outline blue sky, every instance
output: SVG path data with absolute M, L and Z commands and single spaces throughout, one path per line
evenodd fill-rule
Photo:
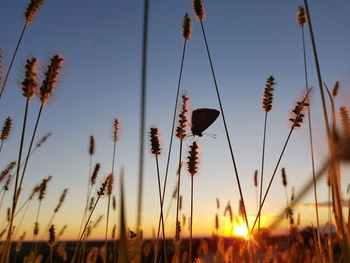
M 87 153 L 89 135 L 96 137 L 96 154 L 94 161 L 102 163 L 102 176 L 110 171 L 112 149 L 111 128 L 113 117 L 121 117 L 121 138 L 117 148 L 117 169 L 125 168 L 126 197 L 129 223 L 134 226 L 136 206 L 138 150 L 142 13 L 143 1 L 106 1 L 79 0 L 45 1 L 34 22 L 28 28 L 3 97 L 0 103 L 0 121 L 11 115 L 14 120 L 14 131 L 1 156 L 1 168 L 17 156 L 20 129 L 24 107 L 24 100 L 20 93 L 20 83 L 23 79 L 25 59 L 33 55 L 41 60 L 41 72 L 45 70 L 49 57 L 58 52 L 64 56 L 65 61 L 55 98 L 45 109 L 37 137 L 51 131 L 54 135 L 32 159 L 25 182 L 28 187 L 23 193 L 29 192 L 33 185 L 49 174 L 54 176 L 44 208 L 49 209 L 65 186 L 71 189 L 59 219 L 63 221 L 76 222 L 76 214 L 80 218 L 85 195 L 89 159 Z M 287 122 L 288 112 L 304 87 L 300 28 L 296 26 L 295 17 L 296 9 L 303 1 L 234 1 L 206 1 L 207 18 L 204 22 L 239 171 L 249 214 L 256 213 L 253 179 L 254 170 L 260 167 L 263 116 L 261 101 L 265 80 L 270 75 L 274 75 L 277 82 L 273 110 L 270 115 L 267 139 L 266 176 L 270 176 L 289 129 Z M 160 127 L 165 154 L 168 146 L 170 128 L 183 42 L 181 35 L 182 18 L 187 11 L 193 18 L 190 0 L 170 1 L 152 0 L 150 6 L 149 55 L 147 93 L 147 131 L 152 126 Z M 324 80 L 330 87 L 338 79 L 341 84 L 341 95 L 337 100 L 337 105 L 349 105 L 350 68 L 349 49 L 350 4 L 347 0 L 331 1 L 314 1 L 309 2 Z M 222 120 L 218 119 L 207 131 L 217 134 L 217 139 L 206 137 L 200 138 L 201 156 L 200 172 L 195 179 L 195 213 L 199 224 L 214 215 L 216 196 L 225 204 L 229 199 L 236 208 L 239 198 L 223 127 Z M 198 21 L 193 19 L 193 35 L 189 42 L 185 60 L 182 86 L 191 96 L 191 109 L 203 107 L 218 108 L 207 56 Z M 311 175 L 306 125 L 293 135 L 280 167 L 286 167 L 290 186 L 300 187 Z M 4 49 L 4 64 L 8 64 L 23 23 L 23 15 L 28 1 L 4 0 L 0 11 L 1 35 L 0 47 Z M 315 87 L 312 102 L 312 113 L 317 164 L 325 157 L 326 143 L 318 89 L 308 31 L 306 31 L 310 85 Z M 149 235 L 159 209 L 154 159 L 146 148 L 143 223 Z M 275 214 L 285 204 L 279 173 L 269 198 L 266 213 Z M 189 176 L 183 172 L 184 212 L 189 215 Z M 175 139 L 169 185 L 171 193 L 175 178 L 178 143 Z M 31 105 L 30 125 L 32 125 L 38 106 L 37 101 Z M 324 182 L 320 182 L 320 200 L 326 200 Z M 305 225 L 313 221 L 313 213 L 305 212 Z M 159 161 L 164 171 L 166 158 L 164 153 Z M 344 192 L 350 180 L 344 178 Z M 312 202 L 311 191 L 305 203 Z M 192 140 L 186 142 L 185 151 Z M 104 213 L 102 209 L 95 214 Z

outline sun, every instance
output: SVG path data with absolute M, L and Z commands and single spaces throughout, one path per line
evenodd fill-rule
M 249 232 L 244 222 L 239 224 L 234 223 L 233 225 L 233 229 L 232 233 L 234 236 L 241 237 L 245 239 L 248 239 Z

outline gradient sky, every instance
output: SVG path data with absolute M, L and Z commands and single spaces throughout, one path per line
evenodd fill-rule
M 135 224 L 138 160 L 141 41 L 143 1 L 122 1 L 62 0 L 58 1 L 45 1 L 34 22 L 28 27 L 0 106 L 0 122 L 10 115 L 14 120 L 14 130 L 1 155 L 1 168 L 16 158 L 25 101 L 20 92 L 20 83 L 23 79 L 25 59 L 33 55 L 41 60 L 41 72 L 45 70 L 49 57 L 58 52 L 64 56 L 65 62 L 54 100 L 45 108 L 38 132 L 38 137 L 53 131 L 53 137 L 32 157 L 24 184 L 23 198 L 44 176 L 53 175 L 42 210 L 42 220 L 49 217 L 61 191 L 68 186 L 70 192 L 62 210 L 54 222 L 59 227 L 69 224 L 65 238 L 76 237 L 85 201 L 89 158 L 87 152 L 89 135 L 96 137 L 96 154 L 93 161 L 102 163 L 101 178 L 110 172 L 112 151 L 111 128 L 113 118 L 117 116 L 121 119 L 121 137 L 117 147 L 117 170 L 125 169 L 126 206 L 128 222 L 132 228 Z M 275 76 L 277 83 L 272 111 L 270 115 L 267 139 L 265 176 L 269 178 L 288 132 L 288 112 L 304 88 L 301 42 L 301 30 L 295 23 L 295 10 L 303 1 L 254 0 L 250 1 L 206 1 L 207 17 L 204 23 L 218 81 L 249 215 L 256 213 L 255 190 L 253 184 L 253 170 L 260 168 L 263 116 L 261 101 L 265 80 L 271 74 Z M 168 146 L 172 114 L 183 43 L 181 35 L 182 18 L 187 11 L 193 17 L 190 0 L 170 1 L 150 0 L 149 55 L 147 93 L 147 133 L 151 126 L 160 127 L 165 153 Z M 194 231 L 197 235 L 210 234 L 213 228 L 216 198 L 220 199 L 223 208 L 230 199 L 236 213 L 239 196 L 222 122 L 220 118 L 206 131 L 217 134 L 218 138 L 200 137 L 201 154 L 200 173 L 195 177 Z M 350 67 L 349 51 L 350 41 L 350 1 L 310 0 L 310 7 L 324 80 L 330 87 L 338 79 L 341 84 L 341 95 L 337 100 L 337 105 L 349 105 Z M 203 107 L 218 108 L 207 56 L 198 21 L 193 19 L 193 35 L 189 42 L 185 60 L 182 86 L 191 96 L 191 109 Z M 297 191 L 311 176 L 307 125 L 294 133 L 281 164 L 287 170 L 289 193 L 294 185 Z M 0 12 L 1 36 L 0 47 L 4 49 L 4 64 L 8 64 L 23 23 L 23 15 L 28 1 L 3 0 Z M 147 147 L 146 151 L 143 208 L 143 224 L 146 236 L 151 236 L 152 227 L 156 225 L 159 211 L 155 163 Z M 316 162 L 318 166 L 326 156 L 325 131 L 309 36 L 306 29 L 310 85 L 315 87 L 312 103 Z M 286 204 L 279 171 L 263 212 L 273 217 Z M 165 209 L 174 186 L 179 141 L 174 140 L 173 161 L 171 165 Z M 184 170 L 182 184 L 184 202 L 183 212 L 189 216 L 189 176 Z M 299 208 L 304 226 L 315 222 L 313 209 Z M 31 236 L 35 209 L 37 204 L 33 204 L 25 225 Z M 319 184 L 320 201 L 327 201 L 325 182 Z M 33 123 L 38 107 L 35 101 L 30 108 L 30 128 Z M 105 212 L 106 202 L 104 198 L 95 213 L 95 217 Z M 173 236 L 174 208 L 171 213 L 168 235 Z M 1 222 L 10 203 L 8 196 L 1 211 Z M 161 172 L 165 169 L 166 158 L 164 153 L 160 158 Z M 119 201 L 119 171 L 115 186 L 115 193 Z M 92 237 L 99 238 L 104 234 L 102 226 Z M 344 193 L 350 179 L 343 177 Z M 304 203 L 313 203 L 311 191 Z M 190 138 L 185 144 L 185 152 L 193 139 Z M 327 210 L 322 210 L 323 220 Z

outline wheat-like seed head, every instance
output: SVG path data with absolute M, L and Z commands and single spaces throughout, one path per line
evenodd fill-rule
M 188 172 L 189 172 L 191 176 L 195 176 L 198 172 L 199 168 L 199 149 L 198 144 L 195 140 L 192 145 L 191 144 L 190 149 L 188 153 L 188 163 L 187 161 L 188 168 Z
M 100 215 L 97 219 L 92 227 L 92 230 L 98 227 L 98 226 L 101 222 L 103 218 L 103 215 Z
M 44 1 L 45 0 L 30 0 L 28 6 L 24 15 L 25 15 L 25 23 L 28 24 L 32 23 L 35 15 L 38 11 L 39 10 L 41 5 L 43 5 Z
M 215 217 L 215 229 L 218 230 L 219 228 L 219 221 L 218 214 L 216 214 Z
M 3 127 L 0 138 L 1 141 L 6 141 L 9 137 L 11 131 L 12 125 L 12 118 L 9 116 L 8 116 L 5 121 Z
M 48 133 L 41 138 L 36 145 L 37 148 L 41 147 L 47 140 L 52 134 L 50 131 L 49 133 Z
M 203 0 L 192 0 L 193 8 L 194 16 L 195 14 L 196 19 L 200 21 L 204 21 L 205 19 L 205 11 L 204 4 Z
M 51 225 L 49 229 L 49 240 L 48 242 L 49 246 L 54 246 L 56 239 L 55 230 L 55 226 L 53 225 Z
M 50 60 L 50 64 L 47 69 L 45 73 L 45 77 L 41 86 L 40 89 L 39 95 L 41 103 L 44 104 L 48 102 L 48 100 L 52 97 L 53 93 L 54 87 L 57 81 L 58 75 L 61 69 L 63 61 L 63 59 L 60 55 L 56 54 Z
M 8 176 L 8 178 L 5 183 L 3 187 L 4 192 L 5 191 L 8 191 L 9 190 L 9 186 L 11 181 L 13 177 L 13 175 L 9 175 L 11 176 Z
M 188 127 L 188 122 L 189 104 L 189 98 L 187 94 L 185 93 L 183 93 L 181 97 L 182 97 L 182 101 L 181 110 L 179 115 L 178 126 L 176 130 L 176 135 L 178 138 L 182 140 L 183 139 L 186 137 L 186 131 Z
M 4 170 L 1 171 L 0 176 L 0 183 L 8 176 L 9 176 L 12 170 L 15 166 L 16 165 L 16 161 L 13 161 L 9 163 Z
M 255 170 L 254 175 L 254 186 L 257 187 L 258 187 L 258 170 Z
M 231 201 L 229 201 L 225 208 L 224 212 L 224 216 L 226 216 L 226 214 L 228 214 L 230 219 L 231 224 L 233 221 L 233 215 L 232 208 L 230 202 Z
M 33 232 L 34 236 L 37 236 L 39 232 L 39 224 L 40 223 L 36 222 L 35 221 L 34 228 Z
M 339 108 L 341 120 L 343 133 L 343 136 L 345 140 L 350 141 L 350 122 L 349 113 L 346 107 L 343 106 Z
M 91 135 L 89 141 L 89 155 L 91 156 L 95 154 L 95 139 L 93 135 Z
M 114 224 L 112 229 L 112 233 L 111 236 L 114 241 L 115 238 L 116 228 L 116 224 Z
M 116 200 L 115 195 L 113 195 L 112 200 L 112 207 L 115 212 L 116 209 Z
M 66 189 L 64 189 L 60 196 L 59 201 L 59 202 L 54 210 L 54 213 L 57 213 L 62 205 L 65 199 L 68 192 L 68 191 L 67 187 Z
M 154 156 L 157 156 L 161 154 L 160 137 L 159 133 L 159 129 L 157 128 L 153 128 L 153 126 L 150 130 L 150 137 L 151 147 L 151 151 Z
M 7 209 L 7 221 L 10 222 L 11 216 L 11 209 L 9 206 Z
M 239 202 L 239 216 L 245 220 L 246 220 L 244 210 L 244 204 L 242 199 L 240 199 Z
M 309 101 L 310 91 L 311 93 L 312 89 L 308 89 L 310 90 L 304 94 L 302 98 L 298 101 L 296 103 L 293 110 L 291 112 L 291 118 L 289 118 L 289 122 L 292 124 L 291 128 L 296 128 L 301 127 L 302 124 L 305 116 L 305 112 L 308 106 L 309 107 L 310 106 Z
M 47 186 L 48 182 L 54 177 L 51 176 L 46 177 L 48 178 L 44 178 L 39 186 L 39 191 L 38 189 L 39 195 L 38 197 L 39 201 L 42 201 L 44 198 L 46 194 Z
M 107 178 L 107 195 L 110 196 L 111 196 L 113 190 L 114 178 L 114 174 L 112 173 L 110 173 Z
M 273 94 L 274 89 L 276 84 L 275 79 L 273 76 L 269 76 L 266 82 L 264 90 L 262 106 L 265 112 L 268 112 L 272 110 Z
M 216 198 L 216 208 L 219 209 L 220 209 L 220 202 L 219 198 Z
M 106 177 L 106 178 L 103 183 L 102 183 L 98 192 L 97 193 L 98 196 L 100 197 L 104 195 L 105 193 L 108 181 L 108 177 Z
M 332 92 L 332 96 L 335 97 L 339 94 L 338 93 L 340 85 L 339 81 L 336 81 L 333 87 Z
M 30 100 L 35 94 L 38 86 L 37 83 L 37 75 L 36 71 L 37 65 L 37 59 L 35 58 L 30 58 L 32 59 L 27 59 L 27 61 L 25 67 L 25 78 L 23 82 L 21 83 L 22 85 L 23 96 L 28 100 Z
M 282 183 L 284 187 L 287 187 L 287 178 L 285 168 L 282 168 L 281 177 L 282 175 Z
M 180 240 L 181 226 L 180 221 L 177 220 L 176 225 L 175 240 L 175 241 L 179 241 Z
M 90 183 L 92 187 L 96 182 L 97 178 L 100 168 L 100 163 L 96 163 L 95 167 L 94 168 L 93 172 L 91 176 Z
M 94 197 L 91 197 L 89 205 L 89 211 L 91 212 L 93 208 L 95 199 Z
M 303 7 L 299 6 L 297 10 L 296 18 L 297 20 L 297 25 L 303 27 L 306 23 L 305 9 Z
M 182 35 L 184 39 L 186 41 L 191 39 L 192 33 L 192 22 L 188 14 L 186 13 L 183 20 Z
M 116 117 L 113 122 L 113 141 L 116 142 L 117 142 L 119 138 L 120 128 L 120 118 Z

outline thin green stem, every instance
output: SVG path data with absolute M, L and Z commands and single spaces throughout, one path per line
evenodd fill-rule
M 209 61 L 212 74 L 215 86 L 215 88 L 220 108 L 222 118 L 224 125 L 226 135 L 230 151 L 232 161 L 234 168 L 235 175 L 239 190 L 240 196 L 242 203 L 245 220 L 248 231 L 250 230 L 249 226 L 244 199 L 240 181 L 233 152 L 228 130 L 226 122 L 223 108 L 217 83 L 215 74 L 211 57 L 203 24 L 203 23 L 204 22 L 200 21 L 202 31 L 208 56 Z

